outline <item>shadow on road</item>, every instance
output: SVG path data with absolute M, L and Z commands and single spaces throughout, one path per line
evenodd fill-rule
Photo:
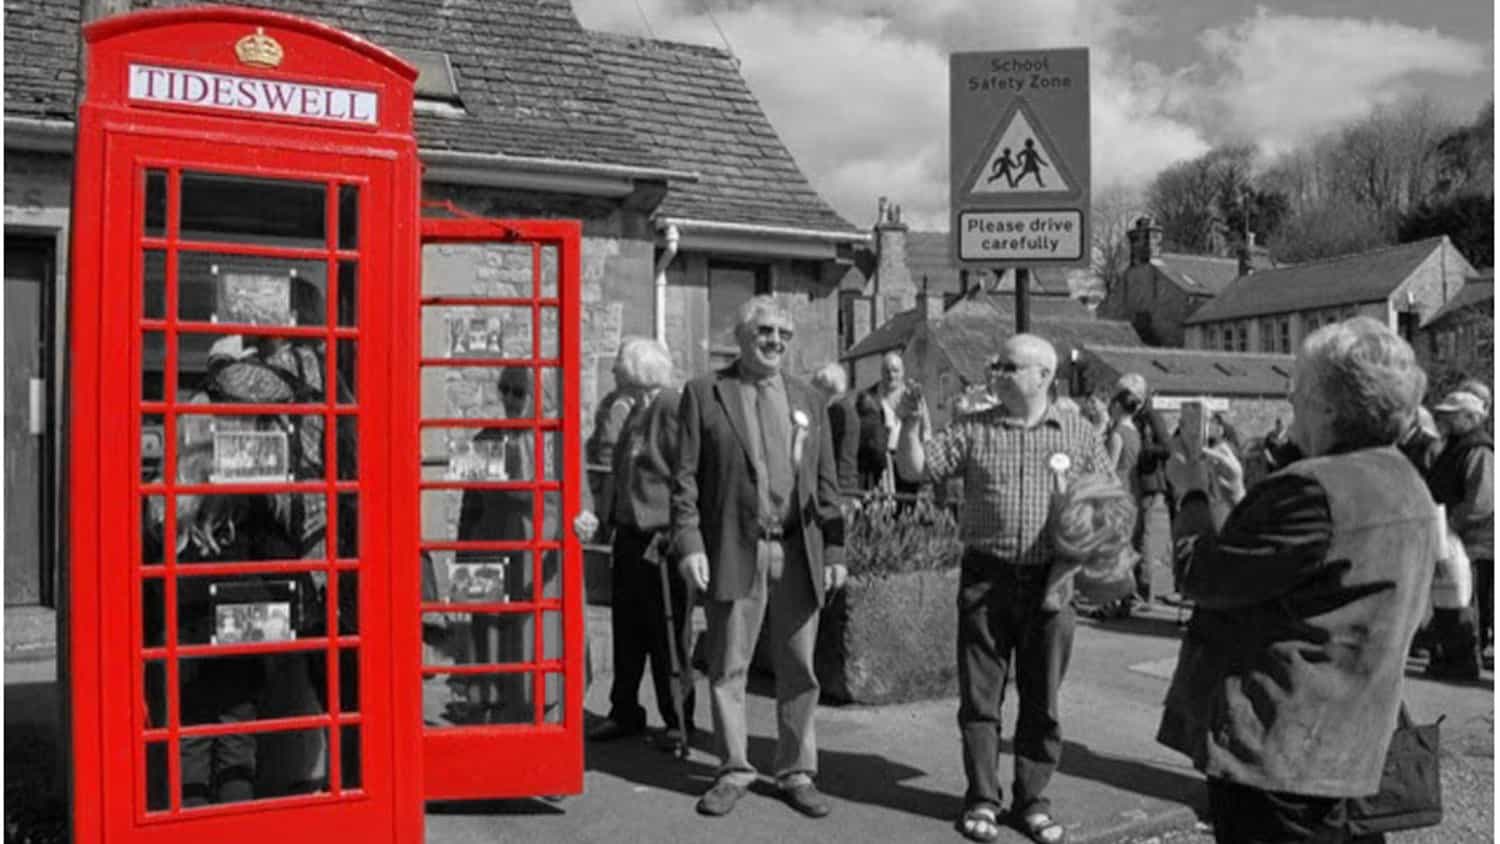
M 430 815 L 477 815 L 500 816 L 548 816 L 565 814 L 563 808 L 543 799 L 513 799 L 502 800 L 430 801 L 426 803 L 426 813 Z
M 1087 746 L 1065 739 L 1059 772 L 1068 776 L 1091 780 L 1124 791 L 1163 801 L 1189 806 L 1201 817 L 1206 816 L 1207 802 L 1206 783 L 1202 777 L 1163 768 L 1139 760 L 1094 752 Z M 1013 749 L 1009 740 L 1001 740 L 1002 753 L 1010 754 Z M 1009 766 L 1002 758 L 1002 772 Z

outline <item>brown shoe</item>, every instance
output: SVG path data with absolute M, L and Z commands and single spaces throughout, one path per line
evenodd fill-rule
M 731 812 L 739 800 L 745 795 L 747 788 L 737 784 L 727 779 L 721 779 L 698 800 L 696 808 L 699 814 L 715 817 L 725 816 Z
M 831 810 L 831 806 L 826 797 L 820 793 L 812 782 L 805 782 L 795 785 L 781 788 L 780 792 L 782 797 L 790 806 L 806 816 L 813 818 L 821 818 L 827 816 Z

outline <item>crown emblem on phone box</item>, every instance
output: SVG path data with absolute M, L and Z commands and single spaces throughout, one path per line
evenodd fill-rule
M 272 68 L 279 66 L 284 56 L 283 47 L 273 38 L 265 34 L 263 27 L 257 27 L 256 32 L 243 37 L 235 44 L 235 52 L 241 63 L 253 66 Z

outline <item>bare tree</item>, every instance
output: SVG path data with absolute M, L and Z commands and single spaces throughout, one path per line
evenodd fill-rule
M 1141 190 L 1122 184 L 1114 184 L 1093 193 L 1091 201 L 1091 238 L 1092 272 L 1104 285 L 1103 295 L 1107 295 L 1129 264 L 1130 256 L 1127 232 L 1136 218 L 1146 213 L 1144 199 Z

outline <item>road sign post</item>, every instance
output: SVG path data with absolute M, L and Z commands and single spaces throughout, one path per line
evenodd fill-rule
M 1048 50 L 955 53 L 950 56 L 950 198 L 954 255 L 960 266 L 984 266 L 999 271 L 1043 266 L 1088 267 L 1092 260 L 1089 237 L 1090 151 L 1089 66 L 1086 47 Z M 1027 329 L 1026 285 L 1017 272 L 1017 331 Z

